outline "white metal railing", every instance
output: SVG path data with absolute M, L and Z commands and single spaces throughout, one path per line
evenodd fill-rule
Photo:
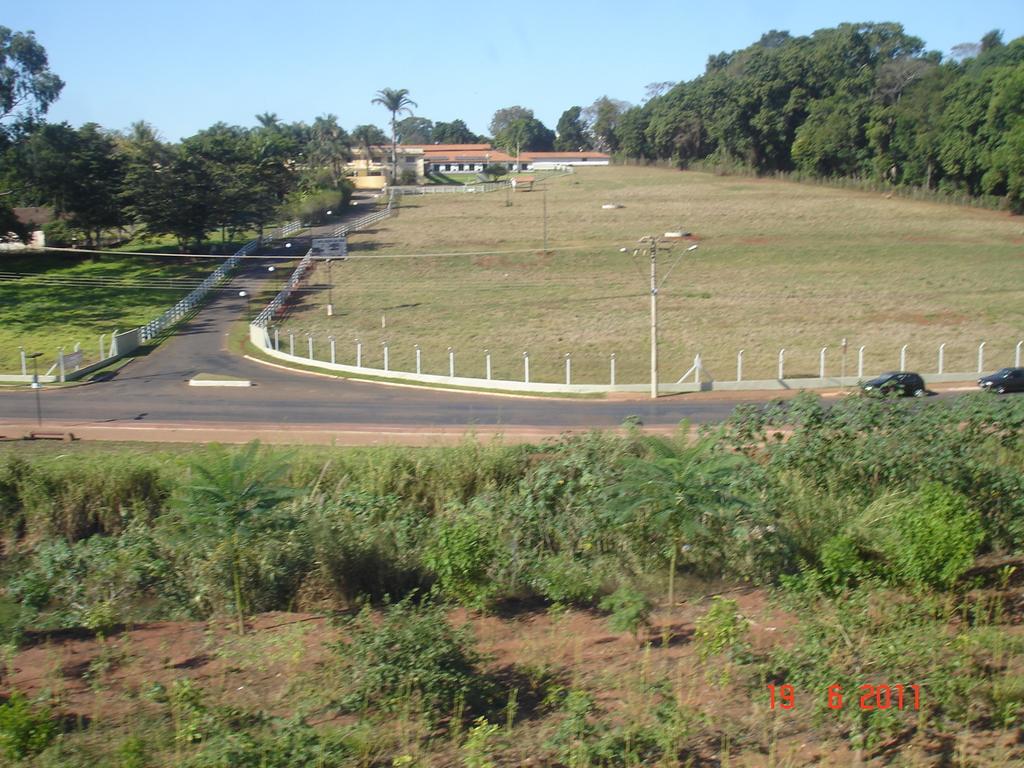
M 271 319 L 277 310 L 283 306 L 311 266 L 313 261 L 313 253 L 311 248 L 301 260 L 283 288 L 265 308 L 251 321 L 250 325 L 266 329 Z
M 165 329 L 175 324 L 197 307 L 209 292 L 213 288 L 226 279 L 229 274 L 237 265 L 242 257 L 246 256 L 259 247 L 259 240 L 253 240 L 245 245 L 235 254 L 224 262 L 190 293 L 155 319 L 139 328 L 142 341 L 146 341 L 156 337 Z
M 383 209 L 366 215 L 357 219 L 338 225 L 331 233 L 332 237 L 339 237 L 346 236 L 350 232 L 358 231 L 378 222 L 392 215 L 394 203 L 395 194 L 389 194 L 387 206 Z
M 511 182 L 507 181 L 485 182 L 466 185 L 441 185 L 388 187 L 393 194 L 409 195 L 416 195 L 489 192 L 494 192 L 509 186 Z

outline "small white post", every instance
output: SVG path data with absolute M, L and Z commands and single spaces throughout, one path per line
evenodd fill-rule
M 1024 346 L 1024 341 L 1018 341 L 1015 347 L 1015 358 L 1014 367 L 1021 367 L 1021 356 L 1022 346 Z
M 64 351 L 64 347 L 60 347 L 59 350 L 58 357 L 59 375 L 61 383 L 65 383 L 65 368 Z
M 616 383 L 616 354 L 611 352 L 610 359 L 610 385 L 615 387 Z
M 389 371 L 389 346 L 387 341 L 382 342 L 383 348 L 383 361 L 384 371 Z
M 742 382 L 743 364 L 743 358 L 745 350 L 741 349 L 737 355 L 737 367 L 736 382 Z
M 565 373 L 566 385 L 571 385 L 571 354 L 566 352 L 564 356 L 565 362 Z
M 984 352 L 984 349 L 986 342 L 982 341 L 979 345 L 978 350 L 978 360 L 977 371 L 979 374 L 983 372 Z
M 101 334 L 99 338 L 99 359 L 101 360 L 106 359 L 104 340 L 105 338 L 105 334 Z M 22 354 L 23 376 L 25 373 L 24 352 Z
M 274 332 L 274 348 L 277 352 L 280 350 L 279 335 L 279 328 L 275 327 Z
M 900 348 L 899 369 L 901 372 L 906 370 L 905 364 L 906 356 L 906 351 L 909 345 L 904 345 Z
M 289 333 L 289 354 L 294 356 L 295 352 L 294 339 L 294 333 Z
M 784 377 L 784 370 L 785 352 L 785 348 L 779 349 L 778 358 L 778 379 L 783 381 Z
M 819 357 L 819 378 L 824 380 L 825 376 L 825 364 L 826 354 L 828 347 L 827 346 L 820 348 Z
M 700 353 L 695 356 L 693 367 L 694 373 L 694 384 L 700 385 L 701 381 L 702 361 Z
M 865 347 L 861 345 L 858 350 L 858 379 L 863 378 L 864 364 L 864 353 Z
M 492 376 L 492 369 L 491 354 L 489 350 L 485 349 L 485 375 L 487 380 L 491 380 Z
M 355 339 L 356 343 L 356 367 L 362 367 L 362 344 L 359 339 Z
M 453 379 L 455 374 L 454 367 L 454 352 L 452 346 L 447 348 L 449 363 L 449 377 Z
M 308 349 L 308 357 L 311 361 L 313 358 L 313 339 L 311 335 L 307 335 Z
M 27 375 L 27 366 L 26 355 L 23 347 L 19 347 L 22 376 Z M 100 358 L 104 359 L 103 350 L 103 335 L 100 338 Z
M 937 373 L 942 375 L 944 368 L 944 352 L 946 345 L 945 343 L 940 343 L 938 350 L 938 360 Z
M 386 313 L 382 312 L 381 325 L 381 329 L 386 329 Z
M 416 344 L 414 345 L 415 351 L 415 355 L 416 373 L 421 375 L 421 349 L 420 345 Z
M 336 364 L 336 341 L 334 336 L 329 336 L 330 356 L 330 360 L 332 364 Z
M 529 358 L 529 353 L 525 350 L 523 354 L 524 364 L 524 382 L 528 384 L 530 381 Z

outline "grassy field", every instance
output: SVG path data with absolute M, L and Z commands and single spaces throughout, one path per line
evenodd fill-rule
M 772 180 L 742 179 L 660 169 L 611 167 L 589 169 L 543 182 L 547 192 L 505 193 L 406 198 L 398 216 L 351 237 L 351 255 L 359 258 L 333 267 L 335 317 L 326 318 L 327 270 L 312 275 L 310 289 L 282 330 L 338 337 L 340 362 L 352 361 L 355 337 L 363 341 L 365 365 L 381 365 L 381 343 L 388 340 L 392 368 L 414 369 L 414 344 L 422 346 L 424 372 L 447 373 L 447 346 L 455 349 L 457 375 L 483 375 L 484 349 L 491 349 L 495 378 L 522 378 L 522 352 L 529 350 L 532 380 L 563 381 L 565 353 L 572 352 L 573 382 L 607 383 L 610 353 L 617 353 L 618 382 L 644 382 L 648 369 L 648 263 L 631 255 L 639 236 L 691 230 L 701 249 L 685 255 L 662 287 L 659 301 L 663 381 L 675 381 L 701 352 L 706 370 L 716 379 L 734 379 L 737 350 L 745 349 L 744 378 L 775 377 L 778 349 L 786 347 L 786 376 L 817 375 L 819 348 L 828 345 L 828 373 L 839 374 L 841 338 L 848 338 L 847 371 L 856 373 L 856 348 L 865 345 L 866 373 L 897 368 L 900 346 L 907 343 L 907 368 L 933 373 L 938 345 L 946 342 L 946 370 L 973 371 L 979 342 L 986 341 L 986 368 L 1012 363 L 1013 346 L 1024 334 L 1022 321 L 1024 220 L 1006 214 Z M 659 263 L 664 275 L 685 248 L 678 246 Z M 545 195 L 550 253 L 542 254 Z M 606 202 L 625 206 L 606 211 Z
M 126 330 L 150 321 L 193 289 L 219 262 L 208 259 L 189 261 L 185 259 L 101 256 L 98 261 L 74 255 L 53 254 L 0 255 L 0 272 L 5 276 L 24 275 L 18 279 L 10 278 L 0 281 L 0 373 L 20 373 L 19 347 L 44 353 L 39 361 L 41 374 L 55 361 L 59 347 L 64 346 L 69 353 L 78 342 L 85 351 L 85 363 L 98 359 L 100 334 L 108 334 L 104 344 L 109 346 L 109 334 L 115 330 Z

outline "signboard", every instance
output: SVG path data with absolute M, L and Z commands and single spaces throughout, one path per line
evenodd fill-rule
M 325 258 L 345 258 L 347 255 L 347 241 L 345 237 L 339 237 L 335 238 L 314 238 L 312 241 L 312 253 L 314 257 Z

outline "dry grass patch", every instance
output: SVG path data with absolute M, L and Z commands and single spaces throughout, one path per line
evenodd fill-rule
M 935 370 L 937 344 L 946 342 L 946 370 L 973 371 L 979 342 L 986 340 L 986 368 L 1012 363 L 1013 344 L 1022 336 L 1024 221 L 1006 214 L 779 181 L 726 178 L 700 173 L 616 167 L 588 169 L 544 182 L 548 192 L 449 195 L 406 199 L 399 216 L 351 239 L 354 259 L 333 269 L 335 317 L 326 318 L 326 269 L 312 274 L 310 290 L 282 329 L 301 337 L 313 333 L 324 358 L 328 334 L 337 337 L 339 362 L 353 361 L 356 337 L 364 342 L 364 365 L 382 365 L 382 342 L 388 341 L 392 368 L 414 369 L 414 344 L 422 346 L 424 372 L 447 373 L 449 345 L 456 351 L 456 375 L 483 376 L 485 348 L 492 351 L 495 378 L 522 378 L 524 350 L 530 351 L 532 380 L 563 381 L 565 353 L 572 352 L 573 382 L 607 383 L 610 353 L 616 352 L 619 382 L 642 382 L 646 378 L 648 341 L 647 263 L 617 249 L 634 247 L 640 235 L 689 230 L 702 242 L 700 250 L 686 255 L 664 285 L 659 306 L 663 346 L 663 381 L 673 381 L 689 367 L 697 351 L 715 379 L 734 379 L 736 351 L 745 348 L 744 378 L 774 377 L 778 348 L 787 348 L 787 375 L 817 375 L 819 347 L 828 346 L 829 374 L 839 374 L 839 341 L 848 338 L 847 371 L 855 373 L 857 347 L 864 344 L 867 373 L 896 368 L 901 344 L 908 344 L 907 365 L 926 374 Z M 544 194 L 547 198 L 549 254 L 542 254 Z M 672 253 L 662 263 L 662 275 L 677 258 Z M 624 208 L 603 210 L 603 203 L 620 203 Z

